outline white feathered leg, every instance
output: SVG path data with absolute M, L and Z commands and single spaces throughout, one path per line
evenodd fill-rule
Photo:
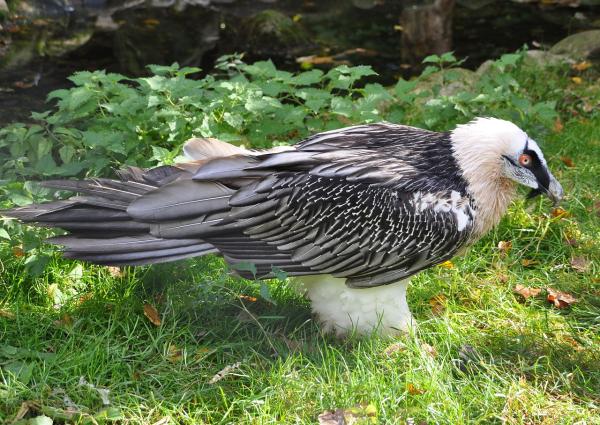
M 306 290 L 306 294 L 311 301 L 313 311 L 318 317 L 326 331 L 333 331 L 339 336 L 343 336 L 355 330 L 360 334 L 369 334 L 375 329 L 381 335 L 394 335 L 407 330 L 412 326 L 413 320 L 406 299 L 406 291 L 409 281 L 408 279 L 392 284 L 371 288 L 360 289 L 350 288 L 345 285 L 346 279 L 325 275 L 303 277 L 298 279 Z

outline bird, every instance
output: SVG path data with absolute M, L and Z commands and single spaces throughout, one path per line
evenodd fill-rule
M 556 204 L 563 198 L 563 188 L 550 171 L 539 145 L 514 123 L 496 118 L 480 117 L 456 126 L 452 131 L 440 132 L 385 122 L 358 125 L 317 133 L 293 145 L 264 150 L 250 150 L 210 138 L 192 138 L 182 146 L 187 161 L 145 169 L 129 166 L 117 171 L 115 179 L 53 180 L 41 182 L 42 186 L 78 193 L 70 198 L 5 210 L 2 214 L 34 225 L 63 229 L 69 233 L 48 239 L 50 243 L 61 246 L 64 257 L 110 266 L 147 265 L 218 253 L 239 276 L 250 279 L 269 279 L 283 272 L 300 285 L 324 331 L 343 336 L 350 334 L 398 335 L 416 326 L 405 296 L 411 276 L 463 253 L 498 223 L 515 197 L 518 184 L 531 188 L 529 198 L 544 194 Z

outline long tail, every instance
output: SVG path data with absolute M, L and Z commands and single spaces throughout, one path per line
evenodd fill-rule
M 198 204 L 208 211 L 220 208 L 215 203 L 215 191 L 224 201 L 232 192 L 217 184 L 194 185 L 193 191 L 186 193 L 180 189 L 187 183 L 181 182 L 172 202 L 165 201 L 164 197 L 169 195 L 169 190 L 163 190 L 157 202 L 160 211 L 153 210 L 146 212 L 150 220 L 141 220 L 128 212 L 128 208 L 144 195 L 149 197 L 143 203 L 152 206 L 152 192 L 175 181 L 189 179 L 197 169 L 212 159 L 238 154 L 248 154 L 246 150 L 212 139 L 192 139 L 185 144 L 185 152 L 192 161 L 178 166 L 164 166 L 146 170 L 135 167 L 128 167 L 118 172 L 119 180 L 99 178 L 79 181 L 73 180 L 56 180 L 42 182 L 42 186 L 75 192 L 80 195 L 63 200 L 0 211 L 1 215 L 18 219 L 23 222 L 45 227 L 59 228 L 68 231 L 68 235 L 49 238 L 49 242 L 63 247 L 65 257 L 107 265 L 138 265 L 166 262 L 218 252 L 214 246 L 201 239 L 181 237 L 169 239 L 155 235 L 157 226 L 152 223 L 152 213 L 160 215 L 163 220 L 171 212 L 174 217 L 186 216 L 186 208 L 192 213 L 198 213 Z M 162 224 L 164 232 L 169 227 L 167 222 Z

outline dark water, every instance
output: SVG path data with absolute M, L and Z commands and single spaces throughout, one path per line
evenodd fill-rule
M 183 65 L 201 66 L 208 73 L 219 55 L 245 51 L 245 60 L 250 61 L 271 58 L 279 67 L 290 70 L 300 70 L 298 58 L 309 57 L 303 62 L 326 62 L 314 66 L 326 68 L 342 63 L 371 65 L 381 76 L 381 82 L 391 83 L 400 76 L 407 77 L 420 71 L 402 62 L 400 16 L 404 7 L 421 3 L 384 0 L 322 1 L 192 0 L 113 1 L 105 0 L 30 0 L 32 7 L 0 18 L 0 124 L 27 119 L 30 111 L 47 109 L 44 99 L 49 91 L 70 85 L 66 77 L 75 71 L 103 69 L 128 75 L 143 75 L 145 64 L 178 62 Z M 600 7 L 542 7 L 536 3 L 523 4 L 508 1 L 466 0 L 457 2 L 452 19 L 452 44 L 457 57 L 466 58 L 465 67 L 475 68 L 483 61 L 517 49 L 526 44 L 532 47 L 547 47 L 573 32 L 592 27 L 600 22 Z

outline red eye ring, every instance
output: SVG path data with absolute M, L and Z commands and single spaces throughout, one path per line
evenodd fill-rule
M 532 163 L 532 158 L 530 155 L 526 154 L 521 154 L 518 160 L 520 165 L 526 167 L 530 166 Z

